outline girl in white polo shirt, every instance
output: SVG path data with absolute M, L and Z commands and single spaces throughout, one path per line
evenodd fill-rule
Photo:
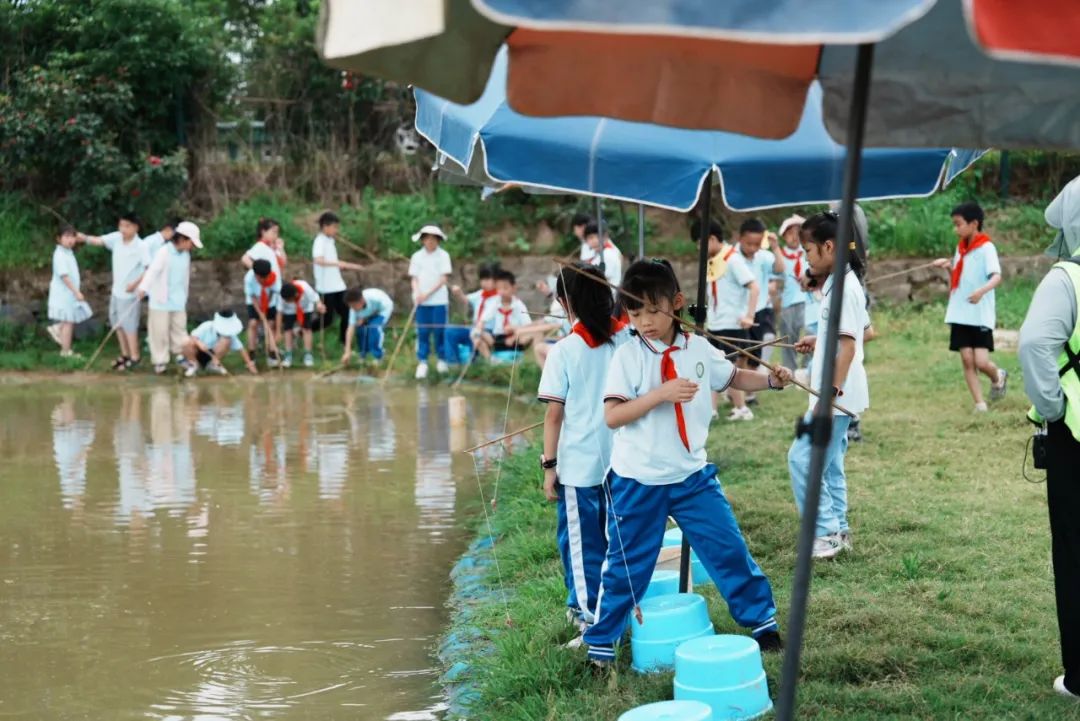
M 726 601 L 734 620 L 751 631 L 763 650 L 777 650 L 782 646 L 775 617 L 776 608 L 769 581 L 750 555 L 731 508 L 720 487 L 715 466 L 708 462 L 705 448 L 712 412 L 709 390 L 721 391 L 733 386 L 750 392 L 782 387 L 790 381 L 790 371 L 780 368 L 773 375 L 737 368 L 703 337 L 687 334 L 669 314 L 681 312 L 686 302 L 671 266 L 665 261 L 638 261 L 628 269 L 622 285 L 626 307 L 638 336 L 615 352 L 604 390 L 605 421 L 615 430 L 608 483 L 608 535 L 610 543 L 604 568 L 595 624 L 583 634 L 592 661 L 603 664 L 614 660 L 614 645 L 624 631 L 628 614 L 646 591 L 661 547 L 668 515 L 675 518 Z M 630 295 L 648 301 L 644 306 Z
M 567 602 L 571 617 L 581 624 L 594 623 L 602 566 L 607 551 L 603 483 L 611 452 L 612 434 L 604 421 L 603 392 L 607 371 L 617 347 L 626 342 L 630 336 L 625 324 L 613 319 L 614 301 L 598 268 L 579 262 L 578 269 L 593 276 L 595 280 L 571 271 L 562 274 L 556 285 L 556 297 L 574 323 L 570 334 L 551 346 L 538 389 L 538 399 L 548 404 L 545 417 L 544 448 L 541 463 L 544 473 L 544 493 L 549 501 L 557 502 L 558 524 L 557 538 L 568 593 Z
M 852 247 L 851 264 L 845 278 L 834 379 L 824 384 L 822 375 L 832 293 L 832 274 L 835 257 L 837 217 L 834 213 L 823 213 L 811 217 L 803 224 L 803 242 L 811 272 L 818 277 L 827 277 L 823 285 L 817 336 L 806 336 L 796 344 L 796 351 L 813 354 L 811 369 L 811 387 L 826 399 L 836 395 L 840 404 L 857 416 L 869 406 L 867 377 L 863 364 L 864 331 L 869 324 L 865 293 L 858 275 L 853 268 L 862 269 L 859 257 Z M 847 493 L 844 460 L 848 444 L 847 431 L 852 417 L 834 409 L 831 437 L 826 454 L 813 552 L 813 557 L 819 559 L 833 558 L 842 551 L 851 549 L 851 539 L 847 517 Z M 795 439 L 789 451 L 788 461 L 795 501 L 801 515 L 808 483 L 811 452 L 811 434 L 802 434 Z M 819 399 L 811 396 L 807 420 Z

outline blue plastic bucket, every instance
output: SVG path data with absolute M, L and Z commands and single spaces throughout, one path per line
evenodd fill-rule
M 637 671 L 644 673 L 671 669 L 674 665 L 676 648 L 686 641 L 700 637 L 713 635 L 714 631 L 704 597 L 697 594 L 668 594 L 645 599 L 640 602 L 643 622 L 639 623 L 632 615 L 631 628 L 632 666 Z
M 621 715 L 618 721 L 713 721 L 712 709 L 707 704 L 699 702 L 675 700 L 649 704 L 637 707 Z
M 680 645 L 675 653 L 675 670 L 674 693 L 676 699 L 700 701 L 711 705 L 714 721 L 744 721 L 759 717 L 772 709 L 765 672 L 762 664 L 760 648 L 753 638 L 737 635 L 715 635 L 689 640 Z

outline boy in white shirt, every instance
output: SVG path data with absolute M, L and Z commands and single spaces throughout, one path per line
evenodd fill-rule
M 979 372 L 991 379 L 990 400 L 999 400 L 1006 395 L 1008 373 L 993 363 L 988 355 L 994 351 L 993 334 L 996 323 L 995 289 L 1001 282 L 1001 268 L 996 248 L 982 228 L 984 217 L 983 209 L 975 202 L 966 202 L 952 209 L 952 222 L 959 240 L 957 249 L 952 259 L 942 258 L 935 261 L 938 267 L 951 268 L 950 293 L 945 322 L 950 325 L 950 350 L 959 352 L 962 361 L 965 379 L 974 401 L 976 412 L 986 412 L 987 406 L 983 398 Z
M 822 376 L 830 310 L 837 223 L 836 214 L 824 213 L 813 216 L 804 223 L 803 241 L 807 260 L 814 275 L 826 279 L 823 283 L 818 335 L 804 337 L 795 346 L 800 353 L 813 353 L 810 377 L 810 386 L 822 396 L 820 400 L 811 395 L 807 422 L 818 402 L 831 402 L 834 398 L 851 413 L 858 415 L 869 407 L 868 379 L 863 365 L 864 334 L 869 323 L 864 290 L 854 268 L 862 268 L 858 254 L 853 251 L 845 279 L 834 377 L 825 383 Z M 853 546 L 847 518 L 847 490 L 844 460 L 848 444 L 847 432 L 852 417 L 834 408 L 830 441 L 826 452 L 813 553 L 814 559 L 830 559 Z M 802 514 L 809 477 L 812 442 L 809 432 L 796 437 L 788 453 L 788 464 L 797 508 Z
M 276 323 L 281 287 L 281 279 L 268 260 L 262 257 L 253 262 L 252 268 L 244 276 L 244 290 L 248 321 L 248 349 L 254 355 L 258 347 L 258 334 L 261 327 L 266 335 L 265 341 L 268 353 L 270 367 L 276 367 L 278 363 L 278 348 L 273 323 Z
M 139 236 L 140 222 L 136 214 L 130 213 L 119 217 L 117 231 L 101 236 L 90 236 L 80 233 L 77 237 L 88 244 L 107 248 L 112 254 L 111 262 L 113 279 L 109 310 L 110 326 L 117 329 L 116 335 L 120 354 L 111 366 L 113 370 L 129 370 L 140 363 L 140 348 L 138 334 L 141 318 L 141 300 L 134 294 L 143 274 L 150 264 L 150 255 Z
M 161 226 L 159 230 L 149 235 L 142 238 L 142 242 L 151 258 L 162 247 L 171 241 L 176 227 L 180 221 L 179 219 L 171 219 Z
M 383 343 L 384 337 L 384 328 L 392 315 L 394 304 L 391 298 L 385 291 L 375 288 L 363 288 L 355 287 L 346 292 L 345 298 L 349 309 L 349 325 L 346 335 L 345 351 L 341 363 L 347 364 L 352 352 L 354 334 L 357 339 L 358 352 L 362 361 L 366 360 L 368 353 L 377 361 L 382 360 L 384 353 Z
M 585 230 L 585 243 L 590 250 L 588 257 L 584 259 L 587 263 L 599 267 L 609 283 L 618 286 L 622 278 L 622 254 L 607 236 L 606 228 L 602 230 L 597 223 L 590 223 Z
M 731 321 L 723 315 L 721 303 L 720 282 L 726 274 L 728 261 L 737 252 L 737 247 L 722 241 L 725 234 L 723 225 L 717 219 L 710 223 L 708 239 L 708 259 L 706 281 L 706 330 L 715 335 L 726 335 L 724 325 L 731 325 Z M 701 220 L 695 220 L 691 227 L 691 239 L 696 242 L 700 242 L 701 228 Z M 713 415 L 716 416 L 721 393 L 713 391 L 712 396 Z M 718 340 L 710 338 L 709 343 L 726 354 L 730 349 Z M 745 337 L 740 334 L 732 337 Z
M 595 222 L 590 215 L 583 213 L 575 213 L 571 220 L 571 231 L 574 238 L 580 245 L 579 259 L 586 262 L 593 252 L 585 239 L 587 227 Z
M 501 270 L 496 274 L 495 283 L 498 303 L 489 303 L 483 317 L 479 319 L 473 333 L 477 352 L 486 360 L 490 360 L 494 351 L 514 350 L 527 347 L 531 341 L 529 337 L 518 338 L 516 334 L 518 329 L 530 325 L 531 318 L 523 302 L 516 297 L 516 279 L 512 272 Z
M 754 274 L 759 288 L 759 292 L 754 314 L 754 323 L 748 330 L 748 336 L 751 343 L 756 345 L 775 336 L 775 322 L 771 299 L 775 290 L 774 267 L 777 260 L 772 252 L 762 247 L 767 234 L 765 226 L 759 219 L 751 218 L 741 224 L 739 234 L 739 251 L 747 262 Z M 760 365 L 758 361 L 747 359 L 747 366 L 754 370 Z M 752 352 L 756 359 L 761 360 L 762 350 L 758 349 Z
M 780 240 L 777 244 L 774 271 L 780 276 L 782 284 L 780 301 L 781 309 L 778 327 L 780 335 L 793 340 L 801 337 L 805 322 L 806 296 L 801 287 L 800 282 L 808 265 L 800 240 L 801 226 L 806 219 L 796 214 L 789 217 L 782 222 L 779 231 Z M 781 357 L 783 365 L 794 370 L 798 367 L 798 359 L 793 348 L 783 348 Z
M 722 254 L 726 261 L 726 269 L 716 288 L 716 308 L 709 330 L 723 336 L 736 339 L 748 345 L 752 342 L 751 333 L 762 295 L 768 294 L 759 282 L 760 274 L 750 262 L 759 249 L 763 234 L 750 227 L 745 233 L 741 227 L 738 242 Z M 740 390 L 732 388 L 727 391 L 733 407 L 728 417 L 729 421 L 751 421 L 754 417 L 746 402 L 746 395 Z M 739 368 L 748 368 L 746 356 L 740 355 L 735 362 Z
M 477 272 L 479 289 L 467 294 L 457 285 L 451 286 L 450 293 L 466 305 L 469 317 L 468 325 L 447 328 L 445 339 L 451 357 L 459 358 L 463 346 L 468 353 L 473 353 L 472 330 L 485 314 L 488 306 L 497 302 L 497 292 L 495 288 L 495 276 L 501 269 L 497 262 L 478 266 Z
M 608 549 L 597 607 L 597 621 L 584 635 L 591 660 L 602 665 L 614 661 L 614 645 L 623 635 L 628 615 L 647 590 L 662 542 L 668 516 L 674 516 L 723 596 L 735 621 L 750 630 L 763 650 L 779 650 L 782 646 L 775 617 L 775 603 L 769 581 L 750 555 L 731 508 L 718 482 L 716 467 L 708 462 L 705 449 L 712 411 L 708 390 L 723 390 L 730 386 L 752 391 L 784 387 L 790 380 L 790 372 L 782 368 L 772 375 L 737 368 L 702 337 L 685 333 L 672 317 L 685 307 L 685 299 L 670 264 L 663 261 L 638 261 L 629 268 L 622 286 L 626 306 L 638 337 L 619 348 L 614 355 L 604 390 L 605 420 L 615 430 L 609 474 Z
M 348 324 L 349 308 L 344 299 L 347 288 L 341 270 L 363 270 L 361 265 L 339 260 L 336 245 L 336 239 L 340 229 L 340 219 L 335 213 L 327 211 L 320 216 L 318 222 L 320 230 L 313 240 L 312 249 L 314 288 L 320 295 L 327 311 L 320 320 L 319 328 L 325 328 L 335 314 L 340 318 L 339 329 L 339 339 L 343 344 Z
M 295 279 L 281 286 L 279 307 L 282 317 L 285 351 L 282 365 L 286 368 L 291 367 L 293 360 L 292 350 L 295 330 L 298 329 L 303 335 L 304 354 L 303 365 L 309 368 L 315 366 L 312 352 L 313 342 L 313 328 L 317 314 L 325 313 L 326 308 L 316 292 L 307 282 L 301 279 Z
M 594 622 L 603 563 L 607 549 L 604 515 L 605 504 L 603 483 L 610 459 L 612 434 L 603 417 L 603 392 L 606 375 L 616 349 L 631 338 L 627 326 L 613 318 L 614 303 L 598 269 L 579 262 L 579 269 L 595 278 L 572 272 L 564 273 L 555 284 L 555 296 L 574 322 L 571 333 L 550 348 L 537 393 L 540 401 L 546 403 L 544 449 L 540 464 L 544 472 L 544 492 L 548 501 L 557 503 L 557 541 L 562 558 L 569 616 L 582 628 Z
M 415 319 L 418 334 L 417 345 L 417 355 L 418 363 L 415 376 L 419 380 L 428 376 L 428 358 L 431 352 L 430 339 L 434 336 L 435 350 L 438 359 L 436 369 L 439 374 L 446 374 L 449 370 L 448 363 L 449 357 L 445 342 L 445 330 L 448 320 L 449 295 L 448 288 L 449 277 L 452 272 L 451 257 L 440 245 L 447 239 L 445 233 L 436 225 L 426 225 L 412 236 L 412 240 L 422 244 L 423 248 L 415 252 L 410 259 L 409 272 L 412 288 L 413 301 L 416 306 Z

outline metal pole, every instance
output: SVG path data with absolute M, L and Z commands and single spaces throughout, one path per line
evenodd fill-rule
M 832 409 L 828 403 L 819 402 L 807 427 L 800 425 L 799 433 L 810 433 L 812 444 L 808 485 L 801 522 L 788 628 L 788 643 L 783 661 L 781 685 L 777 706 L 777 721 L 793 721 L 812 570 L 812 550 L 815 534 L 825 457 L 832 430 Z M 849 114 L 842 200 L 838 222 L 834 269 L 831 277 L 832 285 L 828 299 L 829 314 L 821 379 L 823 395 L 834 377 L 838 344 L 837 334 L 842 310 L 844 288 L 849 256 L 849 245 L 853 240 L 853 207 L 857 196 L 865 122 L 873 57 L 873 45 L 865 44 L 858 47 L 852 102 Z
M 639 202 L 638 207 L 637 223 L 638 227 L 638 260 L 643 259 L 645 254 L 645 212 L 644 205 Z
M 701 212 L 701 228 L 699 238 L 698 288 L 694 320 L 699 328 L 704 327 L 706 320 L 706 293 L 709 237 L 711 222 L 711 173 L 705 180 L 703 191 L 704 195 Z M 684 534 L 681 549 L 679 589 L 680 593 L 686 593 L 689 586 L 691 551 L 688 539 Z M 639 220 L 643 214 L 643 207 L 639 207 Z

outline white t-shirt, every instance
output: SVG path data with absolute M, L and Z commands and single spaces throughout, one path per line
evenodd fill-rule
M 488 307 L 499 302 L 496 291 L 492 290 L 486 298 L 484 296 L 485 291 L 479 289 L 466 296 L 471 312 L 473 325 L 475 325 L 484 315 Z
M 617 286 L 621 283 L 622 275 L 622 255 L 616 246 L 607 240 L 599 251 L 595 251 L 590 248 L 588 256 L 583 261 L 595 266 L 603 265 L 603 273 L 608 282 Z
M 302 311 L 306 314 L 314 314 L 319 300 L 318 293 L 305 281 L 301 279 L 295 279 L 290 283 L 297 287 L 300 292 L 299 298 L 292 302 L 287 302 L 284 298 L 279 295 L 278 302 L 279 309 L 282 314 L 292 316 L 297 314 L 298 303 Z
M 780 278 L 783 282 L 783 288 L 781 292 L 781 301 L 783 309 L 802 303 L 806 301 L 805 294 L 799 283 L 800 275 L 805 272 L 808 265 L 803 248 L 799 247 L 794 249 L 784 247 L 776 251 L 783 253 L 783 260 L 784 272 Z M 794 272 L 797 266 L 801 273 Z
M 842 390 L 844 394 L 837 399 L 837 403 L 855 414 L 863 413 L 869 406 L 869 395 L 867 375 L 863 364 L 864 354 L 864 331 L 869 323 L 865 294 L 861 284 L 853 271 L 849 270 L 846 275 L 841 316 L 838 333 L 840 337 L 849 337 L 855 340 L 855 354 Z M 824 349 L 827 341 L 829 313 L 831 301 L 832 279 L 831 274 L 823 286 L 818 329 L 811 371 L 811 388 L 821 393 L 822 383 L 822 374 L 825 361 Z M 818 399 L 810 395 L 808 408 L 813 409 Z M 833 415 L 841 415 L 840 411 L 834 409 Z
M 315 263 L 313 272 L 315 283 L 315 288 L 320 294 L 342 292 L 347 288 L 340 269 L 335 266 L 322 266 Z M 339 260 L 336 247 L 336 241 L 320 232 L 314 239 L 312 249 L 312 259 L 322 258 L 327 261 L 335 262 Z
M 126 290 L 127 286 L 138 279 L 149 265 L 150 257 L 147 248 L 139 237 L 135 236 L 125 244 L 118 230 L 101 237 L 103 245 L 112 253 L 111 263 L 113 280 L 112 287 L 112 296 L 121 299 L 128 299 L 133 298 L 135 294 Z
M 992 275 L 1002 273 L 998 255 L 994 243 L 987 243 L 968 252 L 964 257 L 964 263 L 957 289 L 950 294 L 945 321 L 951 324 L 960 324 L 991 329 L 996 328 L 996 311 L 995 290 L 989 291 L 974 305 L 967 300 L 973 292 L 987 283 Z M 959 260 L 958 251 L 953 258 L 953 268 Z
M 142 242 L 148 253 L 148 255 L 152 258 L 155 253 L 168 242 L 159 230 L 152 234 L 143 238 L 142 237 Z
M 744 256 L 737 250 L 727 259 L 727 271 L 717 283 L 718 297 L 717 309 L 709 326 L 709 330 L 726 330 L 740 328 L 739 319 L 747 314 L 750 293 L 747 285 L 758 279 Z
M 366 321 L 373 317 L 382 317 L 388 320 L 393 311 L 394 304 L 390 296 L 383 290 L 376 288 L 365 288 L 362 293 L 365 301 L 365 306 L 362 310 L 349 309 L 349 325 L 355 325 L 361 320 Z
M 212 320 L 208 320 L 199 325 L 191 332 L 191 336 L 199 340 L 208 348 L 213 351 L 218 342 L 222 337 L 214 330 L 214 324 Z M 241 350 L 243 346 L 237 335 L 229 336 L 229 348 L 232 352 Z
M 774 277 L 773 269 L 775 260 L 774 254 L 767 250 L 759 249 L 750 262 L 759 286 L 759 295 L 755 313 L 771 306 L 768 289 L 769 283 Z
M 629 329 L 624 327 L 612 337 L 611 341 L 592 349 L 582 335 L 573 332 L 552 346 L 545 364 L 537 393 L 540 401 L 564 404 L 564 417 L 557 449 L 559 482 L 566 486 L 589 487 L 600 485 L 603 481 L 610 462 L 612 434 L 604 419 L 603 393 L 609 366 L 616 349 L 631 339 Z
M 663 485 L 681 482 L 707 465 L 705 445 L 712 416 L 711 391 L 724 391 L 735 377 L 736 367 L 704 338 L 696 335 L 681 334 L 674 344 L 680 348 L 672 353 L 677 376 L 696 382 L 700 387 L 693 400 L 682 405 L 689 446 L 689 451 L 681 440 L 674 403 L 663 403 L 639 419 L 615 430 L 611 466 L 617 475 L 632 478 L 645 485 Z M 662 354 L 668 347 L 662 343 L 639 336 L 618 349 L 612 359 L 604 392 L 604 399 L 633 400 L 662 385 L 661 368 Z
M 271 247 L 262 242 L 257 242 L 245 253 L 253 260 L 265 259 L 270 262 L 272 270 L 280 281 L 281 275 L 281 271 L 277 254 Z
M 408 276 L 418 278 L 419 292 L 426 293 L 453 272 L 450 255 L 441 247 L 437 247 L 434 252 L 429 252 L 426 248 L 422 248 L 414 253 L 411 257 Z M 434 306 L 449 305 L 449 295 L 448 288 L 444 285 L 419 305 L 426 306 Z
M 526 325 L 531 322 L 531 318 L 524 303 L 516 297 L 511 301 L 509 308 L 505 307 L 501 299 L 497 297 L 489 300 L 485 308 L 484 315 L 482 321 L 483 327 L 495 336 L 506 335 L 508 328 Z

